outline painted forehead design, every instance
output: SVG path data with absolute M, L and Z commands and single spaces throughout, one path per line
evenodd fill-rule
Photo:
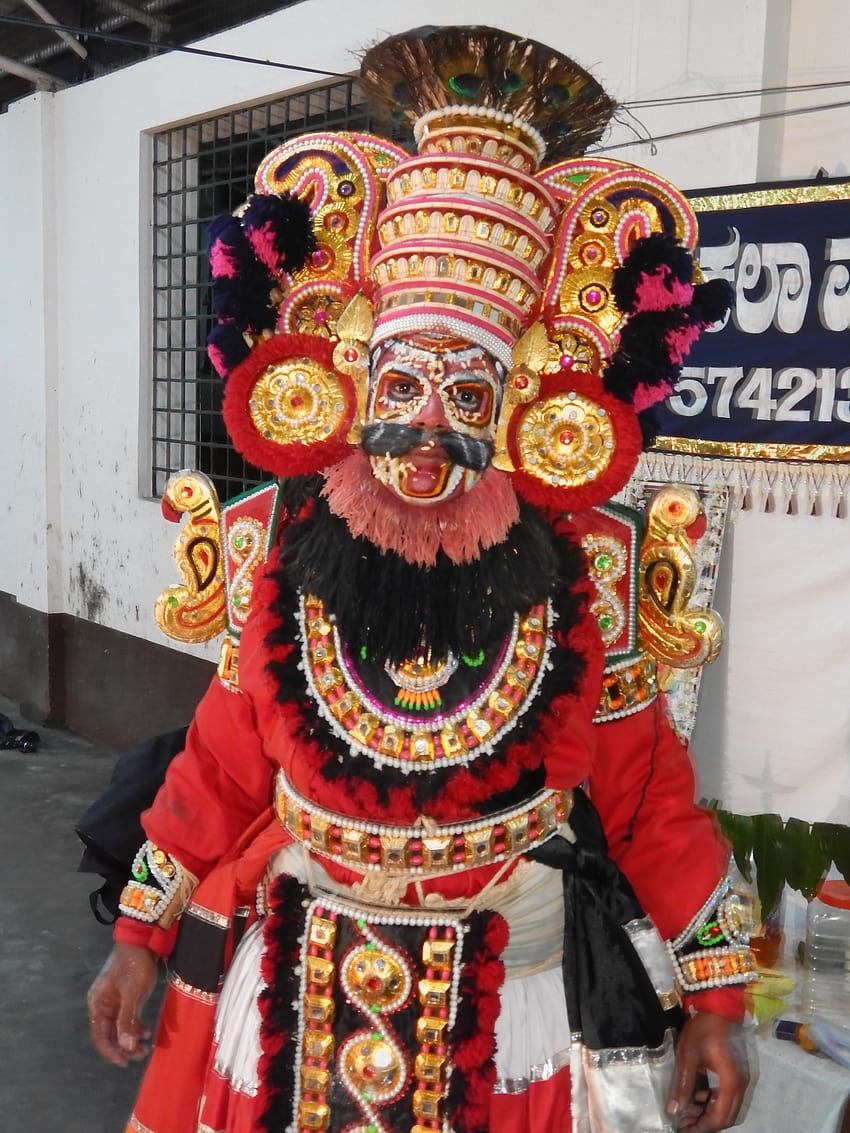
M 480 346 L 470 345 L 459 349 L 439 350 L 424 348 L 404 341 L 392 339 L 383 343 L 373 352 L 372 359 L 374 371 L 378 369 L 379 356 L 384 355 L 380 362 L 381 369 L 390 364 L 402 365 L 412 367 L 418 371 L 438 361 L 446 368 L 451 364 L 459 367 L 486 369 L 489 377 L 493 370 L 500 379 L 504 377 L 505 369 L 501 363 Z

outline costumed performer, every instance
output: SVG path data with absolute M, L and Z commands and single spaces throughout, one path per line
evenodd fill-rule
M 748 1080 L 736 1048 L 750 963 L 743 904 L 726 879 L 728 854 L 707 814 L 696 808 L 690 758 L 666 717 L 646 620 L 638 621 L 639 517 L 606 501 L 627 482 L 643 444 L 639 418 L 670 391 L 689 345 L 726 307 L 725 287 L 694 280 L 695 218 L 680 194 L 653 173 L 581 154 L 603 131 L 614 106 L 593 78 L 568 58 L 532 41 L 487 28 L 425 28 L 387 40 L 365 54 L 361 79 L 374 108 L 414 127 L 415 153 L 378 134 L 312 134 L 284 143 L 262 162 L 249 203 L 213 226 L 211 252 L 217 322 L 209 353 L 226 382 L 224 417 L 236 448 L 277 479 L 222 509 L 224 640 L 221 666 L 144 822 L 146 836 L 123 894 L 113 952 L 89 994 L 94 1043 L 115 1064 L 146 1053 L 141 1012 L 161 957 L 169 960 L 169 983 L 150 1065 L 128 1129 L 143 1132 L 487 1133 L 718 1130 L 734 1122 Z M 201 516 L 202 479 L 177 476 L 178 507 Z M 699 651 L 707 624 L 675 626 L 666 612 L 659 625 Z

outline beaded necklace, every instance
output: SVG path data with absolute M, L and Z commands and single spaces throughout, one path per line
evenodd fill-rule
M 309 692 L 321 715 L 353 754 L 368 755 L 376 767 L 393 766 L 407 773 L 433 770 L 435 766 L 468 765 L 479 757 L 490 754 L 534 701 L 545 673 L 551 667 L 552 627 L 556 618 L 550 603 L 534 605 L 524 616 L 515 615 L 512 626 L 494 660 L 471 695 L 450 712 L 440 711 L 440 699 L 415 705 L 424 715 L 415 716 L 400 711 L 406 704 L 384 704 L 359 676 L 335 623 L 318 597 L 300 595 L 298 617 L 301 664 Z M 451 678 L 458 664 L 453 661 L 431 667 L 442 685 Z M 394 681 L 394 670 L 386 672 Z M 424 716 L 427 709 L 439 709 Z

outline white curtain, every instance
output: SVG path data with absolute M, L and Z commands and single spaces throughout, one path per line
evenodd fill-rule
M 731 500 L 714 602 L 726 624 L 725 646 L 718 660 L 704 671 L 696 725 L 692 739 L 702 797 L 718 799 L 723 807 L 741 813 L 774 812 L 810 821 L 850 822 L 850 469 L 843 465 L 789 464 L 646 456 L 640 473 L 645 479 L 731 486 Z

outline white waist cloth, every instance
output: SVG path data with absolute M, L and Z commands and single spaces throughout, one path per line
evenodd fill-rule
M 490 887 L 481 906 L 499 912 L 508 923 L 510 938 L 502 957 L 507 978 L 501 992 L 501 1011 L 496 1024 L 498 1091 L 514 1093 L 526 1089 L 530 1082 L 544 1080 L 570 1063 L 570 1034 L 561 969 L 564 912 L 561 873 L 544 866 L 523 860 L 504 883 Z M 265 985 L 259 970 L 263 946 L 261 921 L 248 930 L 238 948 L 224 982 L 217 1013 L 216 1030 L 216 1071 L 229 1079 L 234 1090 L 254 1094 L 258 1088 L 257 1067 L 260 1055 L 260 1017 L 257 1000 Z M 286 847 L 274 857 L 274 874 L 287 874 L 330 893 L 350 899 L 350 890 L 331 879 L 299 842 Z

